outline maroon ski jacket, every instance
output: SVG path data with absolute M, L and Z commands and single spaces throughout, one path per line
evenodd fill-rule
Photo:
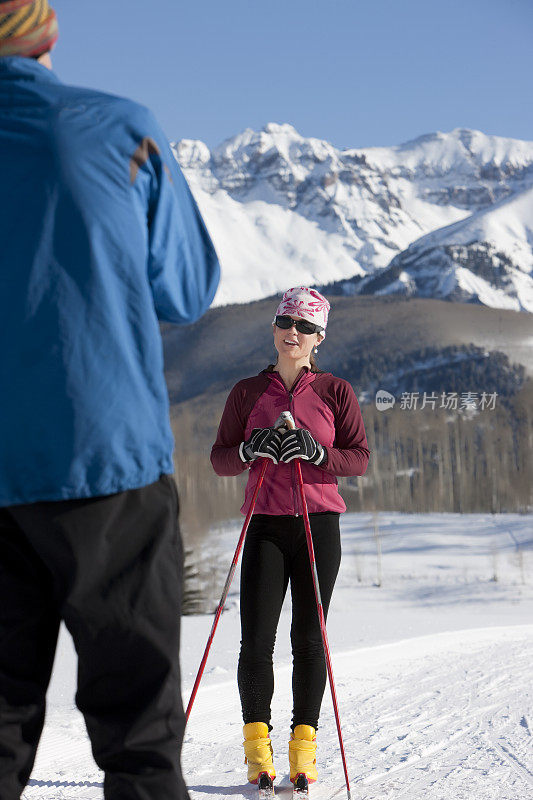
M 306 428 L 326 448 L 327 458 L 319 467 L 301 460 L 303 481 L 309 512 L 342 512 L 347 509 L 338 491 L 336 476 L 364 475 L 369 459 L 369 451 L 361 413 L 354 391 L 349 383 L 328 373 L 303 368 L 291 390 L 287 390 L 279 374 L 270 367 L 256 376 L 242 380 L 234 386 L 228 397 L 220 424 L 216 441 L 211 450 L 211 463 L 219 476 L 234 476 L 246 470 L 250 470 L 242 513 L 247 513 L 260 472 L 262 458 L 248 465 L 243 463 L 239 455 L 239 444 L 249 437 L 253 428 L 271 427 L 282 411 L 290 411 L 297 427 Z M 296 480 L 295 461 L 288 463 L 269 464 L 256 503 L 254 513 L 299 515 L 303 513 Z

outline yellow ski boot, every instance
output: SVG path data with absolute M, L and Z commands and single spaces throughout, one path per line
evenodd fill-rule
M 306 776 L 309 783 L 315 782 L 318 776 L 316 762 L 316 731 L 312 726 L 300 724 L 296 726 L 289 742 L 290 779 L 293 784 L 301 773 Z
M 262 722 L 247 723 L 243 728 L 244 742 L 245 762 L 248 766 L 248 781 L 257 785 L 259 773 L 267 772 L 273 780 L 276 775 L 273 763 L 273 752 L 267 724 Z

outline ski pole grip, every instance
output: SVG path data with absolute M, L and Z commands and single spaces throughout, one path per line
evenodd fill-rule
M 280 414 L 274 426 L 276 429 L 284 427 L 288 430 L 292 430 L 296 428 L 296 426 L 293 418 L 291 412 L 285 411 Z

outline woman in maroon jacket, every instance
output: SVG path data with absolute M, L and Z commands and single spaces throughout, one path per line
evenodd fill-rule
M 316 730 L 326 679 L 326 669 L 295 470 L 294 459 L 300 458 L 324 614 L 327 613 L 340 562 L 339 514 L 347 509 L 337 488 L 337 476 L 363 475 L 368 464 L 369 452 L 361 412 L 351 384 L 317 368 L 312 355 L 325 337 L 330 305 L 318 291 L 299 286 L 284 293 L 273 322 L 274 344 L 279 355 L 276 364 L 236 384 L 229 394 L 211 456 L 213 467 L 220 476 L 237 475 L 248 468 L 249 475 L 242 512 L 247 514 L 264 457 L 272 460 L 259 493 L 245 542 L 241 573 L 241 647 L 238 669 L 238 682 L 244 721 L 244 745 L 248 768 L 248 779 L 255 784 L 263 771 L 275 778 L 270 737 L 270 705 L 274 687 L 272 658 L 278 621 L 289 580 L 292 594 L 293 709 L 292 732 L 289 744 L 290 777 L 293 782 L 303 772 L 310 782 L 316 780 Z M 273 427 L 281 412 L 291 411 L 297 430 L 281 433 Z

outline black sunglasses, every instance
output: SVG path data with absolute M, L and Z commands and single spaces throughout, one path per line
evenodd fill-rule
M 308 335 L 321 332 L 323 328 L 315 324 L 303 319 L 294 319 L 288 315 L 278 315 L 275 319 L 276 326 L 282 329 L 289 329 L 295 326 L 297 331 L 303 334 L 307 334 Z

